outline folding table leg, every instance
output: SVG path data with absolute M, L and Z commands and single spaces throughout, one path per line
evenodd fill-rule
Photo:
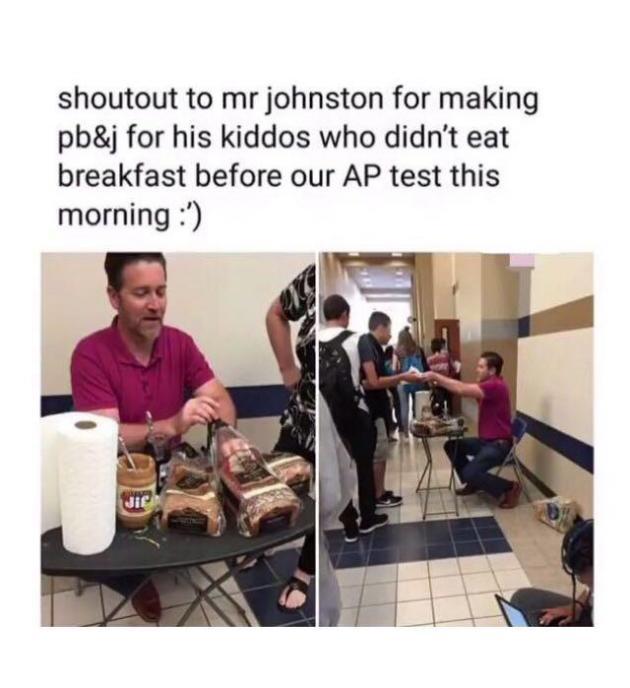
M 428 502 L 431 486 L 431 481 L 433 464 L 432 457 L 428 440 L 423 437 L 422 440 L 423 446 L 427 457 L 428 475 L 427 480 L 427 484 L 425 490 L 425 497 L 423 509 L 423 520 L 425 520 L 428 512 Z
M 148 580 L 152 577 L 153 573 L 151 573 L 145 577 L 139 585 L 134 588 L 130 594 L 126 597 L 117 605 L 114 608 L 111 612 L 104 617 L 103 622 L 98 626 L 107 626 L 108 623 L 113 620 L 115 616 L 122 607 L 145 585 Z

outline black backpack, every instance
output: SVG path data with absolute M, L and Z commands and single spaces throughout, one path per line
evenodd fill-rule
M 326 342 L 319 341 L 319 390 L 327 403 L 339 434 L 343 437 L 346 433 L 351 431 L 356 422 L 359 409 L 358 405 L 362 395 L 360 389 L 355 388 L 352 376 L 351 363 L 347 353 L 343 347 L 343 343 L 355 333 L 348 330 L 344 330 L 330 341 Z

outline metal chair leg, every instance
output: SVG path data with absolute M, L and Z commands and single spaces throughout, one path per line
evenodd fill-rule
M 74 592 L 77 597 L 79 597 L 83 594 L 83 590 L 84 588 L 82 580 L 80 578 L 76 577 L 74 580 Z
M 518 458 L 515 457 L 514 462 L 514 468 L 515 474 L 528 501 L 531 505 L 532 501 L 525 484 L 525 480 L 522 471 Z

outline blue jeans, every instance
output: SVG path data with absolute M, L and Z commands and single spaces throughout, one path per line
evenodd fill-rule
M 483 490 L 498 499 L 513 486 L 510 481 L 487 472 L 492 468 L 501 465 L 511 448 L 511 442 L 504 440 L 491 441 L 478 438 L 465 438 L 458 440 L 450 440 L 445 443 L 444 449 L 458 474 L 461 482 L 478 490 Z M 473 459 L 469 461 L 467 457 L 473 455 Z
M 412 413 L 415 411 L 415 394 L 416 390 L 405 384 L 402 384 L 398 386 L 397 390 L 400 401 L 400 412 L 399 427 L 401 432 L 408 433 L 409 429 L 409 413 L 411 407 Z

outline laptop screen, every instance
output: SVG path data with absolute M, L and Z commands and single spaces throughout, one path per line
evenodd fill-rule
M 523 612 L 510 604 L 504 599 L 498 596 L 497 595 L 497 600 L 509 625 L 513 627 L 528 627 L 529 624 Z

